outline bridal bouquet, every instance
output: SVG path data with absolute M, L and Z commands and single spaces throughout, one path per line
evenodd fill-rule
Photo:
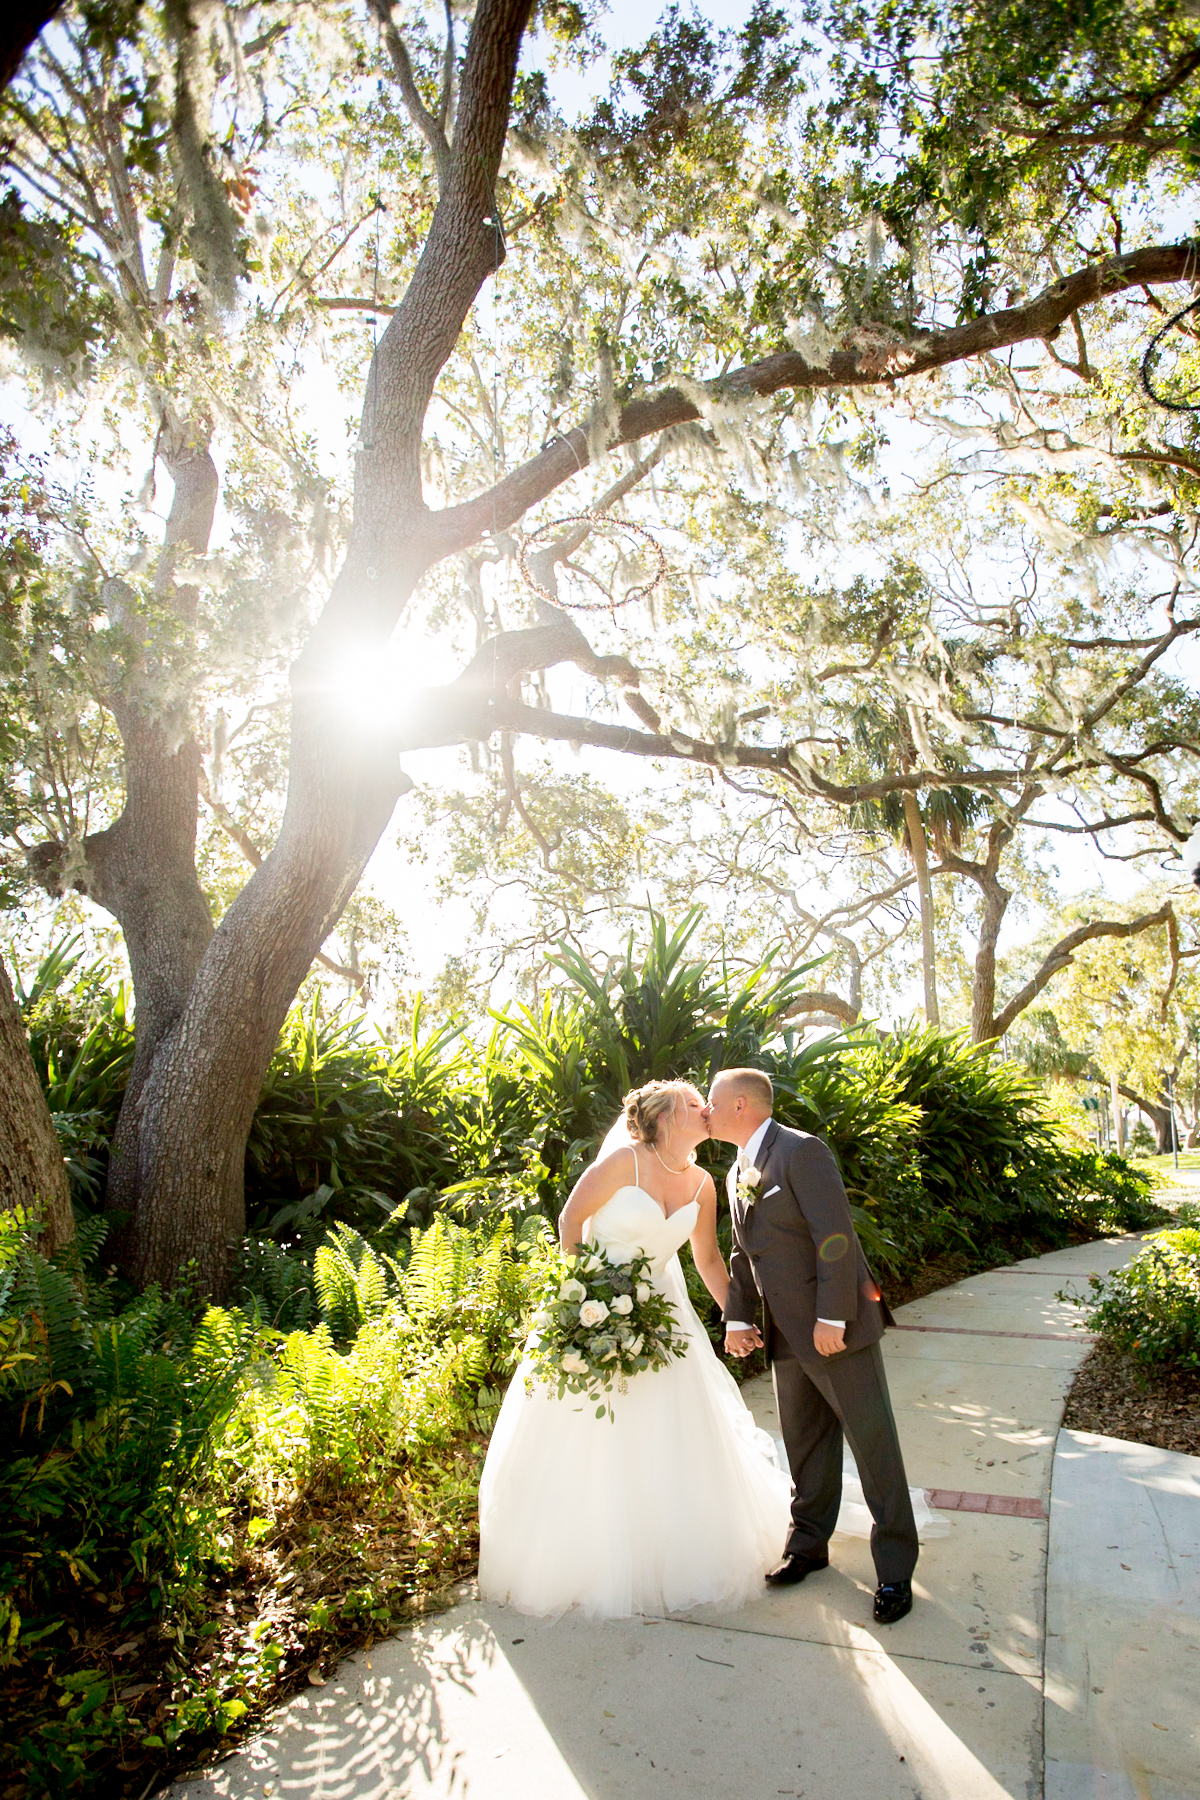
M 527 1388 L 537 1379 L 554 1389 L 559 1399 L 569 1392 L 595 1400 L 616 1386 L 624 1393 L 629 1376 L 662 1368 L 686 1353 L 688 1340 L 677 1325 L 672 1304 L 648 1281 L 649 1259 L 640 1255 L 627 1264 L 610 1261 L 602 1252 L 595 1250 L 557 1259 L 537 1294 L 530 1335 L 526 1338 Z M 600 1401 L 595 1415 L 612 1414 L 608 1401 Z

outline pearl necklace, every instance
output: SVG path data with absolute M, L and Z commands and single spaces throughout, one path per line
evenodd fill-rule
M 650 1148 L 662 1166 L 669 1172 L 675 1175 L 679 1175 L 695 1164 L 695 1155 L 694 1151 L 689 1154 L 682 1168 L 675 1169 L 662 1157 L 655 1144 L 651 1143 Z

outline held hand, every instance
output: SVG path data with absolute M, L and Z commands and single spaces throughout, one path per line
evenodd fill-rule
M 845 1332 L 843 1327 L 835 1326 L 819 1321 L 814 1326 L 813 1338 L 816 1351 L 823 1357 L 828 1357 L 845 1349 Z
M 762 1339 L 757 1327 L 746 1330 L 730 1331 L 726 1332 L 725 1345 L 726 1353 L 739 1357 L 749 1356 L 753 1351 L 762 1347 Z

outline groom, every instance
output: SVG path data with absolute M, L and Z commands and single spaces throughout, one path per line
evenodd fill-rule
M 891 1624 L 912 1608 L 911 1578 L 918 1556 L 918 1538 L 879 1345 L 888 1316 L 856 1238 L 844 1188 L 833 1154 L 819 1138 L 779 1125 L 772 1119 L 773 1089 L 769 1077 L 754 1069 L 732 1069 L 717 1075 L 710 1090 L 707 1117 L 710 1135 L 740 1147 L 727 1184 L 734 1233 L 726 1314 L 726 1351 L 744 1357 L 764 1342 L 752 1322 L 761 1297 L 780 1422 L 793 1484 L 792 1525 L 781 1564 L 765 1577 L 772 1586 L 788 1586 L 829 1565 L 828 1546 L 841 1502 L 843 1432 L 851 1443 L 874 1524 L 870 1541 L 879 1583 L 874 1600 L 874 1619 Z

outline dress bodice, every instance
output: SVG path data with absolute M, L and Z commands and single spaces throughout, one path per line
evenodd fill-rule
M 592 1217 L 587 1228 L 587 1238 L 613 1260 L 627 1262 L 637 1255 L 644 1255 L 650 1260 L 652 1280 L 660 1281 L 670 1259 L 693 1233 L 699 1209 L 698 1199 L 688 1202 L 667 1217 L 652 1196 L 639 1186 L 627 1185 L 619 1188 Z

